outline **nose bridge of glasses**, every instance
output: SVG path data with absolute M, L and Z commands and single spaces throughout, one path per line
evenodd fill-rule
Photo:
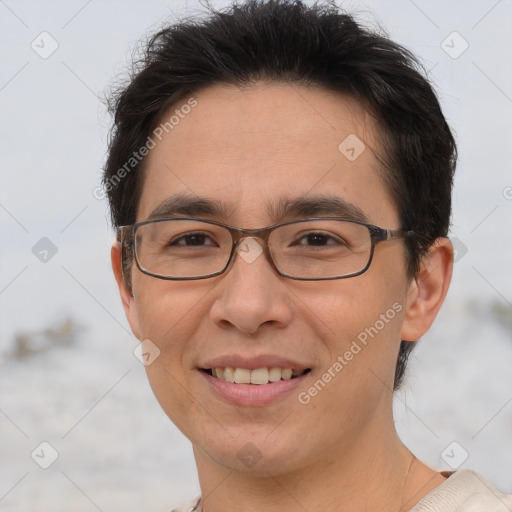
M 243 251 L 242 248 L 248 244 L 255 249 L 258 245 L 264 253 L 268 251 L 268 239 L 272 227 L 265 227 L 267 228 L 254 229 L 233 228 L 229 230 L 232 238 L 233 250 L 237 252 Z
M 263 254 L 271 265 L 274 266 L 268 245 L 268 239 L 273 227 L 265 227 L 267 228 L 255 229 L 247 229 L 237 228 L 230 230 L 233 242 L 233 257 L 235 253 L 239 255 L 246 263 L 251 264 Z
M 263 228 L 255 229 L 233 228 L 230 229 L 231 234 L 234 243 L 238 245 L 241 241 L 250 238 L 259 239 L 265 242 L 268 240 L 268 236 L 273 228 L 274 227 L 271 226 Z

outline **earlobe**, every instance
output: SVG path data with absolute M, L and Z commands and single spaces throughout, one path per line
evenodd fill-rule
M 434 321 L 444 301 L 450 284 L 453 266 L 453 246 L 448 238 L 439 238 L 434 242 L 429 251 L 421 260 L 419 272 L 411 282 L 407 298 L 407 303 L 401 336 L 401 340 L 415 341 L 422 337 L 428 330 Z
M 116 241 L 112 244 L 111 253 L 111 259 L 113 272 L 117 283 L 124 311 L 133 333 L 139 340 L 141 337 L 137 311 L 135 304 L 135 300 L 131 290 L 127 287 L 124 274 L 123 276 L 122 255 L 122 247 L 120 242 Z

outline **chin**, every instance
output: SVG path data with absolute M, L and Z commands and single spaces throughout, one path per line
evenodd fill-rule
M 263 425 L 259 428 L 243 426 L 234 429 L 229 427 L 228 432 L 216 427 L 215 432 L 201 432 L 208 436 L 198 440 L 191 439 L 192 443 L 203 452 L 215 463 L 227 469 L 260 477 L 274 476 L 292 472 L 297 469 L 301 459 L 306 458 L 305 449 L 303 441 L 311 436 L 304 435 L 300 436 L 298 432 L 292 432 L 283 428 L 280 432 L 276 432 L 276 425 L 279 430 L 279 420 L 273 426 Z

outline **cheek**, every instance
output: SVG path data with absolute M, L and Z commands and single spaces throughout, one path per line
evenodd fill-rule
M 302 308 L 304 321 L 308 324 L 329 355 L 330 365 L 342 358 L 343 373 L 354 377 L 350 382 L 360 382 L 368 379 L 372 371 L 384 378 L 394 375 L 397 351 L 400 343 L 400 334 L 404 316 L 406 295 L 401 282 L 389 276 L 389 280 L 377 280 L 369 273 L 350 280 L 334 281 L 318 289 L 316 293 L 309 291 L 300 298 L 300 302 L 307 304 L 309 308 Z
M 322 365 L 316 372 L 315 380 L 300 390 L 302 403 L 308 402 L 304 407 L 310 415 L 303 417 L 305 422 L 309 416 L 313 424 L 319 416 L 333 418 L 331 424 L 325 426 L 328 435 L 336 436 L 343 432 L 349 435 L 361 428 L 380 406 L 391 401 L 397 353 L 400 342 L 400 333 L 404 312 L 401 295 L 398 289 L 393 289 L 389 286 L 371 293 L 362 282 L 360 286 L 349 286 L 347 281 L 341 286 L 341 281 L 330 289 L 325 289 L 314 297 L 309 295 L 308 309 L 303 309 L 305 323 L 312 327 L 318 344 L 329 357 L 322 357 Z
M 187 334 L 194 330 L 194 320 L 204 313 L 205 303 L 204 299 L 208 294 L 210 287 L 201 286 L 201 281 L 191 282 L 167 281 L 140 274 L 133 280 L 133 290 L 142 337 L 151 339 L 155 337 L 154 341 L 162 344 L 164 349 L 180 347 L 178 341 L 184 338 Z M 171 344 L 167 342 L 172 339 L 177 341 Z
M 153 282 L 145 282 L 142 287 L 142 279 L 134 288 L 134 293 L 142 337 L 141 339 L 148 339 L 158 348 L 159 353 L 152 363 L 145 368 L 151 388 L 162 409 L 179 429 L 190 434 L 191 426 L 187 418 L 200 416 L 203 412 L 198 404 L 197 398 L 191 394 L 192 363 L 192 357 L 197 350 L 194 339 L 201 321 L 207 314 L 205 296 L 208 297 L 208 289 L 203 286 L 201 294 L 194 285 L 162 281 L 152 279 Z
M 387 332 L 392 329 L 399 333 L 398 326 L 404 304 L 405 295 L 403 287 L 389 276 L 389 281 L 378 282 L 368 273 L 369 278 L 365 279 L 366 273 L 353 279 L 325 282 L 315 290 L 311 287 L 307 290 L 296 291 L 297 303 L 307 317 L 307 323 L 314 324 L 316 331 L 334 339 L 345 340 L 356 337 L 367 328 L 373 326 L 383 314 Z M 382 330 L 381 322 L 378 323 L 379 330 Z
M 140 328 L 142 340 L 148 339 L 157 346 L 160 352 L 157 367 L 164 367 L 170 371 L 178 377 L 184 375 L 190 367 L 190 362 L 187 366 L 187 355 L 193 353 L 194 348 L 191 342 L 201 320 L 207 312 L 207 305 L 205 299 L 208 295 L 209 288 L 201 287 L 201 291 L 196 284 L 172 282 L 144 276 L 134 279 L 134 300 Z M 148 367 L 148 376 L 152 374 Z

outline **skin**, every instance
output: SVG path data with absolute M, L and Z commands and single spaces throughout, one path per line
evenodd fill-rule
M 415 279 L 407 277 L 403 239 L 377 244 L 370 270 L 357 277 L 341 280 L 302 282 L 280 277 L 263 256 L 248 264 L 238 255 L 227 272 L 215 278 L 184 282 L 159 280 L 132 269 L 132 294 L 122 279 L 120 244 L 112 247 L 112 263 L 126 314 L 134 335 L 140 340 L 149 339 L 160 348 L 161 355 L 146 369 L 151 386 L 165 413 L 193 443 L 205 511 L 332 511 L 345 510 L 394 512 L 408 509 L 443 481 L 444 477 L 411 456 L 396 434 L 392 416 L 393 377 L 400 340 L 416 340 L 424 334 L 431 325 L 445 297 L 451 276 L 453 254 L 450 242 L 442 238 L 434 244 Z M 212 86 L 195 94 L 198 104 L 148 155 L 136 221 L 145 220 L 153 209 L 173 194 L 181 193 L 225 202 L 228 208 L 222 217 L 201 216 L 244 228 L 261 228 L 282 220 L 269 216 L 268 203 L 283 198 L 299 198 L 322 194 L 333 195 L 360 208 L 374 225 L 395 229 L 401 228 L 396 207 L 386 189 L 375 153 L 379 151 L 378 130 L 374 120 L 352 99 L 323 90 L 294 85 L 260 83 L 240 89 L 232 86 Z M 396 302 L 403 308 L 307 406 L 300 403 L 295 392 L 264 407 L 239 407 L 226 402 L 211 390 L 198 368 L 206 359 L 227 354 L 255 355 L 270 354 L 293 358 L 311 369 L 298 390 L 306 391 L 350 346 L 359 333 L 376 322 Z M 351 133 L 366 143 L 366 149 L 353 163 L 338 151 L 338 145 Z M 250 441 L 262 457 L 253 467 L 247 467 L 236 454 Z

